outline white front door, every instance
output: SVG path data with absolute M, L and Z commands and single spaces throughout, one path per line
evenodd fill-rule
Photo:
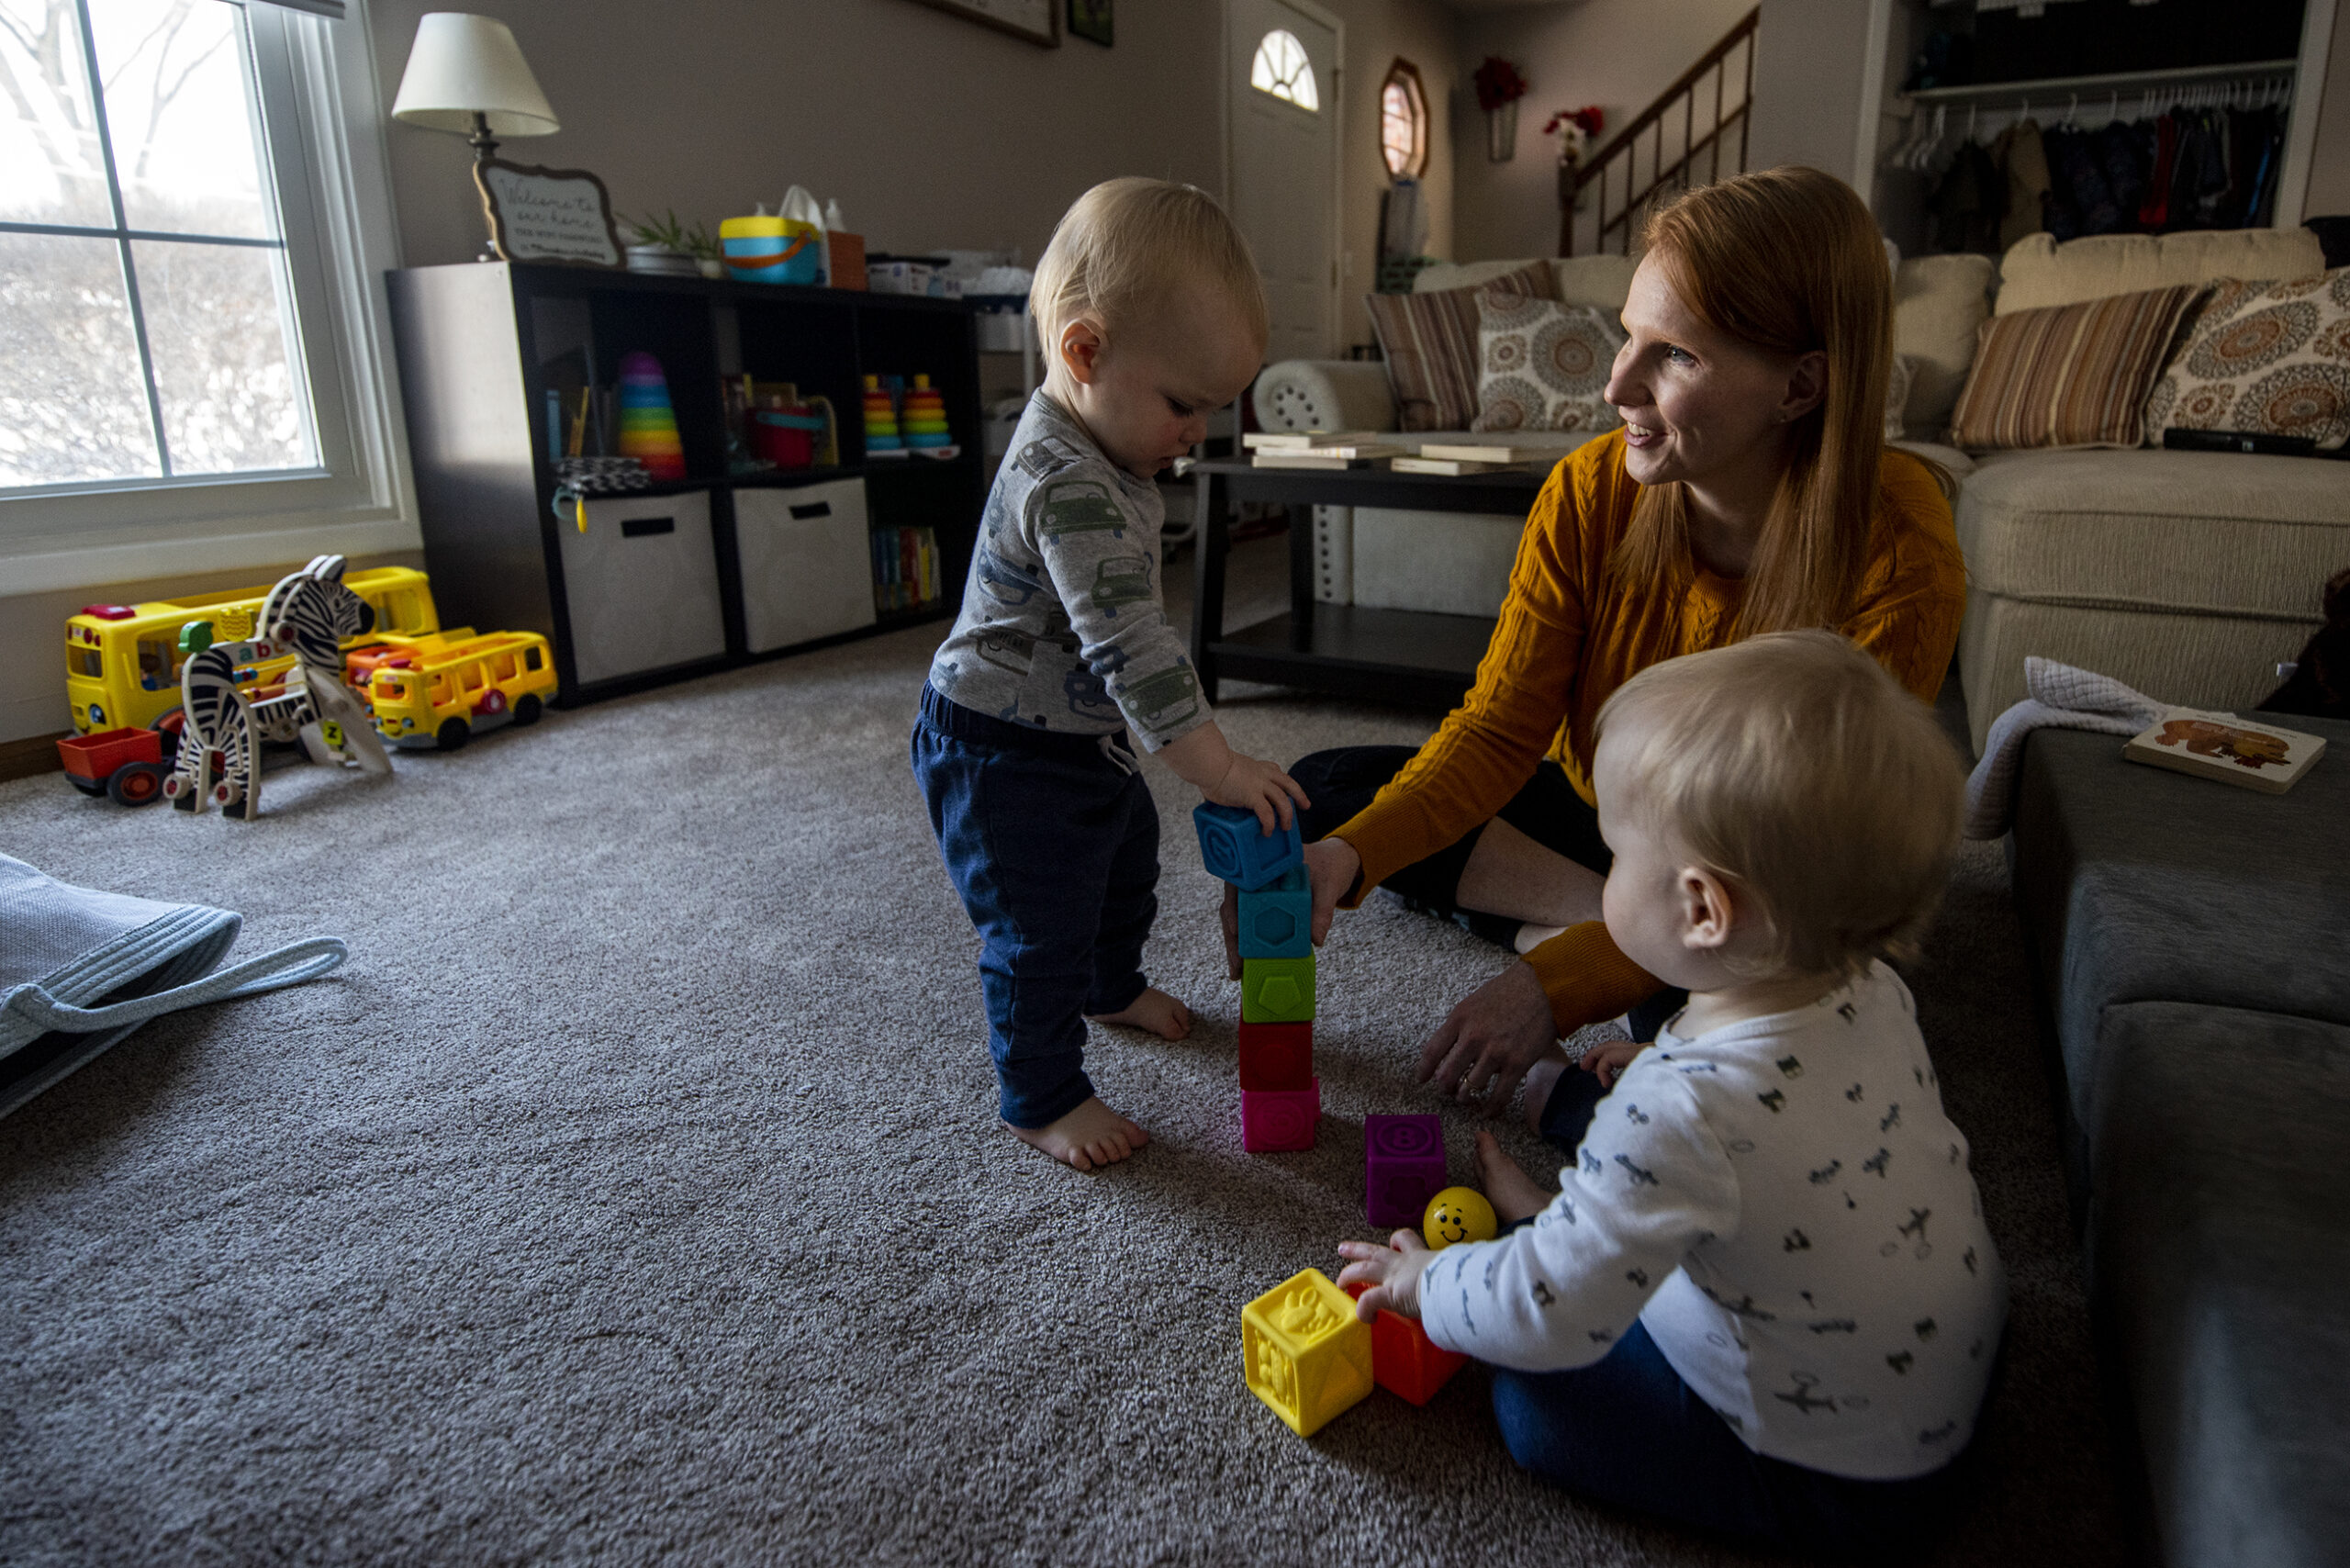
M 1271 326 L 1266 360 L 1329 357 L 1335 351 L 1337 120 L 1339 117 L 1338 36 L 1333 28 L 1284 0 L 1228 0 L 1226 83 L 1230 139 L 1231 214 L 1255 252 L 1270 301 Z

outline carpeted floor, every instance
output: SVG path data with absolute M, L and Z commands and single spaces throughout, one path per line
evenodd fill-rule
M 317 932 L 348 936 L 353 959 L 326 982 L 161 1021 L 0 1126 L 0 1562 L 89 1563 L 891 1562 L 1745 1562 L 1744 1555 L 1530 1483 L 1502 1452 L 1475 1366 L 1423 1410 L 1380 1393 L 1308 1442 L 1293 1438 L 1242 1385 L 1237 1318 L 1243 1301 L 1361 1235 L 1361 1116 L 1435 1107 L 1408 1076 L 1424 1033 L 1508 955 L 1380 901 L 1340 922 L 1323 960 L 1317 1047 L 1326 1116 L 1312 1154 L 1250 1157 L 1238 1148 L 1231 987 L 1180 781 L 1151 768 L 1167 829 L 1153 975 L 1201 1014 L 1187 1043 L 1098 1031 L 1089 1065 L 1157 1141 L 1135 1161 L 1088 1178 L 1047 1164 L 996 1127 L 970 930 L 940 868 L 906 765 L 906 727 L 935 629 L 912 631 L 562 714 L 452 755 L 401 755 L 387 783 L 295 766 L 271 774 L 258 823 L 85 802 L 55 776 L 0 785 L 0 847 L 71 881 L 241 910 L 241 956 Z M 2092 1568 L 2123 1554 L 2076 1260 L 1999 852 L 1971 846 L 1916 988 L 1952 1113 L 1965 1131 L 2015 1293 L 2006 1383 L 1985 1423 L 1985 1497 L 1941 1562 Z M 1237 745 L 1285 758 L 1336 743 L 1418 740 L 1427 717 L 1242 689 L 1223 711 Z M 1446 1112 L 1455 1173 L 1465 1175 L 1473 1121 Z

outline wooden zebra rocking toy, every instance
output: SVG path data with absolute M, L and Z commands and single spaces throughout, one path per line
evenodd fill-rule
M 341 640 L 374 630 L 374 610 L 342 583 L 345 557 L 323 554 L 272 588 L 255 622 L 261 635 L 242 642 L 212 643 L 209 622 L 191 622 L 183 632 L 183 644 L 192 649 L 183 670 L 184 732 L 174 771 L 163 791 L 177 811 L 201 811 L 217 804 L 226 816 L 251 820 L 260 812 L 259 745 L 263 741 L 298 742 L 311 762 L 353 764 L 371 775 L 391 772 L 386 751 L 365 708 L 343 682 Z M 290 654 L 295 657 L 280 693 L 252 700 L 238 685 L 237 670 Z

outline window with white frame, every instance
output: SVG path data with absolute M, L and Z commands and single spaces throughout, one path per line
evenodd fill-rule
M 313 542 L 352 553 L 411 543 L 408 514 L 374 279 L 390 260 L 390 210 L 380 165 L 352 159 L 352 123 L 372 152 L 375 103 L 361 39 L 337 37 L 365 23 L 325 0 L 0 0 L 0 556 L 312 526 L 356 528 L 348 537 L 248 549 L 261 559 L 304 553 Z

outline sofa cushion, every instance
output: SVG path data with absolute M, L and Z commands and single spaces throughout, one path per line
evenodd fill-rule
M 1977 255 L 1941 255 L 1905 260 L 1897 270 L 1894 284 L 1894 336 L 1897 353 L 1913 360 L 1913 377 L 1903 422 L 1908 431 L 1936 441 L 1945 429 L 1974 360 L 1980 326 L 1990 315 L 1994 267 L 1989 258 Z
M 2031 234 L 2012 246 L 2002 260 L 1995 313 L 2000 315 L 2229 277 L 2273 279 L 2307 276 L 2324 270 L 2323 250 L 2315 234 L 2304 229 L 2188 231 L 2166 235 L 2102 235 L 2061 243 L 2046 233 Z
M 2302 278 L 2279 281 L 2221 279 L 2198 314 L 2185 342 L 2148 397 L 2144 423 L 2150 442 L 2165 428 L 2232 431 L 2310 438 L 2322 449 L 2339 449 L 2350 436 L 2350 267 Z
M 2057 448 L 2093 445 L 2135 447 L 2143 441 L 2145 399 L 2169 354 L 2180 319 L 2200 292 L 2197 286 L 2181 286 L 1997 317 L 1984 325 L 1975 364 L 1952 417 L 1951 444 L 1969 449 Z
M 2188 613 L 2259 613 L 2315 623 L 2322 583 L 2350 554 L 2350 472 L 2328 460 L 2169 451 L 1985 454 L 1964 486 L 1954 520 L 1972 588 L 2016 598 Z
M 1614 409 L 1601 396 L 1625 336 L 1611 312 L 1498 290 L 1479 293 L 1477 413 L 1472 428 L 1480 433 L 1533 430 L 1604 431 L 1622 422 Z
M 2117 737 L 2045 729 L 2030 736 L 2019 774 L 2012 856 L 2016 895 L 2053 1005 L 2070 1104 L 2093 1149 L 2110 1120 L 2107 1098 L 2130 1058 L 2111 1052 L 2110 1014 L 2129 1003 L 2165 1001 L 2282 1014 L 2350 1028 L 2350 969 L 2330 960 L 2350 922 L 2350 767 L 2339 765 L 2350 742 L 2350 722 L 2297 717 L 2288 726 L 2326 738 L 2330 753 L 2280 797 L 2125 761 Z
M 1478 299 L 1482 292 L 1495 290 L 1546 297 L 1551 285 L 1550 272 L 1543 263 L 1528 263 L 1474 288 L 1366 296 L 1364 301 L 1381 344 L 1396 405 L 1401 431 L 1462 428 L 1474 420 L 1477 406 Z
M 2313 1568 L 2340 1562 L 2350 1525 L 2350 1322 L 2340 1307 L 2342 1283 L 2350 1278 L 2350 1225 L 2340 1200 L 2344 1172 L 2350 1170 L 2350 1027 L 2255 1011 L 2146 1001 L 2110 1009 L 2104 1023 L 2117 1070 L 2093 1164 L 2093 1272 L 2128 1373 L 2164 1561 L 2177 1564 L 2258 1563 L 2266 1568 Z M 2267 933 L 2315 959 L 2311 935 L 2270 925 Z

